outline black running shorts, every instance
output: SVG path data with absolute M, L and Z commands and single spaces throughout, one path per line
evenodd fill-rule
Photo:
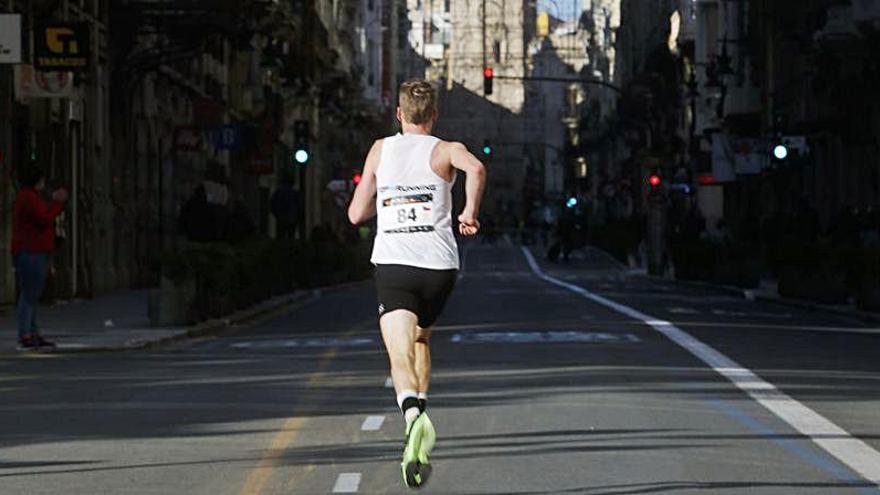
M 400 309 L 409 310 L 418 316 L 418 325 L 422 328 L 428 328 L 434 324 L 444 307 L 451 293 L 457 278 L 458 270 L 434 270 L 402 265 L 377 265 L 375 269 L 375 278 L 378 296 L 379 310 L 379 316 Z

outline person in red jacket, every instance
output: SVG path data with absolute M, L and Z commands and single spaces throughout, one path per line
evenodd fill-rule
M 37 305 L 43 291 L 47 275 L 49 256 L 55 249 L 55 219 L 61 212 L 68 197 L 67 191 L 60 187 L 52 193 L 52 202 L 47 202 L 42 195 L 45 185 L 44 172 L 35 166 L 29 166 L 19 172 L 19 188 L 14 202 L 12 222 L 13 229 L 11 247 L 20 294 L 16 312 L 18 326 L 19 350 L 33 350 L 55 346 L 39 335 L 35 318 Z

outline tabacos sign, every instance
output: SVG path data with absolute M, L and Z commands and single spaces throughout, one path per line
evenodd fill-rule
M 90 45 L 90 27 L 88 23 L 52 23 L 39 26 L 35 31 L 34 40 L 34 67 L 40 70 L 82 71 L 89 65 Z

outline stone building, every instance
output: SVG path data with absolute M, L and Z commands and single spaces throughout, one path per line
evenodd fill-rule
M 485 2 L 456 0 L 451 3 L 452 37 L 447 53 L 447 84 L 441 96 L 442 119 L 437 131 L 439 136 L 463 141 L 482 158 L 489 168 L 486 211 L 498 213 L 507 221 L 514 222 L 523 216 L 523 192 L 527 170 L 536 168 L 536 162 L 544 152 L 543 143 L 536 143 L 533 131 L 539 122 L 530 123 L 526 117 L 528 104 L 525 81 L 531 64 L 528 48 L 535 35 L 536 12 L 533 2 L 521 1 L 503 5 L 489 1 Z M 484 95 L 483 70 L 490 66 L 495 73 L 492 95 Z M 479 152 L 486 143 L 491 147 L 491 155 L 484 155 Z
M 274 2 L 193 1 L 183 9 L 171 1 L 100 2 L 93 0 L 35 1 L 1 0 L 0 13 L 22 13 L 24 36 L 32 37 L 36 18 L 81 23 L 90 36 L 88 65 L 78 76 L 30 70 L 28 65 L 0 65 L 0 164 L 3 168 L 0 200 L 8 213 L 14 195 L 13 166 L 32 158 L 48 169 L 51 182 L 71 188 L 71 201 L 57 229 L 67 239 L 55 256 L 56 275 L 50 292 L 56 297 L 88 296 L 117 289 L 157 284 L 161 253 L 182 239 L 178 214 L 195 187 L 207 179 L 227 185 L 224 201 L 239 205 L 251 219 L 257 237 L 275 234 L 268 201 L 280 173 L 293 177 L 303 203 L 301 236 L 308 236 L 316 225 L 333 226 L 341 209 L 327 198 L 327 183 L 340 174 L 349 178 L 373 136 L 386 132 L 394 81 L 397 3 L 389 0 Z M 0 265 L 0 303 L 10 303 L 14 297 L 14 281 L 8 258 L 10 219 L 7 213 L 0 218 L 0 253 L 7 257 Z M 307 120 L 312 157 L 304 167 L 293 163 L 294 122 Z M 55 84 L 26 94 L 19 91 L 26 76 L 71 83 L 67 86 Z M 32 64 L 32 53 L 24 52 L 23 62 Z

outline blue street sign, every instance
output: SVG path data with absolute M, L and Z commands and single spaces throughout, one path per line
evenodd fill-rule
M 241 148 L 242 136 L 242 130 L 241 126 L 233 124 L 225 125 L 216 130 L 214 140 L 216 148 L 222 150 L 237 150 Z

